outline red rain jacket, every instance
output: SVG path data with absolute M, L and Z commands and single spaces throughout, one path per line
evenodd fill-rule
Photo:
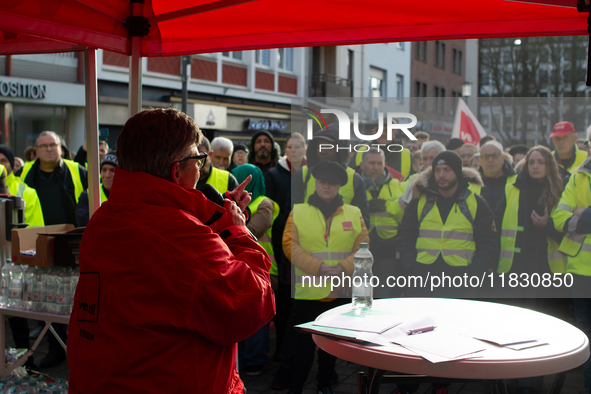
M 153 393 L 176 392 L 199 393 L 243 393 L 243 385 L 236 370 L 236 343 L 249 337 L 272 318 L 275 312 L 274 298 L 269 279 L 270 260 L 263 248 L 254 241 L 243 226 L 232 225 L 221 232 L 221 237 L 204 224 L 215 215 L 225 214 L 225 210 L 210 201 L 199 191 L 185 189 L 173 183 L 142 172 L 131 172 L 117 168 L 109 199 L 92 217 L 85 231 L 80 250 L 80 280 L 76 291 L 67 344 L 70 373 L 70 393 Z

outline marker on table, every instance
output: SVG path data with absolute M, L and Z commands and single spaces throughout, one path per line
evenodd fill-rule
M 411 329 L 407 331 L 407 335 L 413 335 L 431 331 L 432 331 L 438 326 L 428 326 L 426 327 L 414 329 Z

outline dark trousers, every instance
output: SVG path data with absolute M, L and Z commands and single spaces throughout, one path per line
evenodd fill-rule
M 16 348 L 29 348 L 29 329 L 28 320 L 24 318 L 18 317 L 12 317 L 8 319 L 9 323 L 12 333 Z
M 65 355 L 65 351 L 53 334 L 48 333 L 47 337 L 48 339 L 48 343 L 49 355 L 54 355 L 58 356 Z M 58 334 L 64 343 L 67 343 L 67 336 L 68 324 L 60 324 L 54 323 L 52 325 L 57 334 Z
M 295 341 L 293 351 L 293 359 L 291 379 L 289 387 L 291 392 L 297 394 L 301 393 L 313 363 L 316 345 L 315 347 L 311 334 L 297 332 L 294 336 Z M 351 301 L 347 299 L 337 299 L 327 302 L 323 302 L 311 300 L 299 300 L 295 299 L 293 304 L 295 316 L 295 325 L 300 324 L 315 320 L 317 316 L 333 308 L 344 304 Z M 319 372 L 318 370 L 318 388 L 323 387 L 330 386 L 330 378 L 335 369 L 336 357 L 331 355 L 320 349 L 319 348 L 318 353 Z
M 278 290 L 275 292 L 276 314 L 274 318 L 276 333 L 276 347 L 275 354 L 283 356 L 283 348 L 287 329 L 292 329 L 293 325 L 288 328 L 288 321 L 292 304 L 291 289 L 291 284 L 287 282 L 287 284 L 279 282 Z

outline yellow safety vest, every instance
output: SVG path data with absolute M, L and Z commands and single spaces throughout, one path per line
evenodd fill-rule
M 575 143 L 575 160 L 571 166 L 567 169 L 565 170 L 570 174 L 571 174 L 576 171 L 581 164 L 588 158 L 587 153 L 581 150 L 580 151 L 578 147 Z M 564 168 L 565 167 L 561 164 L 560 164 L 558 160 L 556 160 L 559 166 L 560 167 Z M 552 155 L 555 156 L 555 151 L 552 151 Z
M 412 162 L 410 150 L 405 148 L 400 152 L 401 156 L 401 166 L 400 173 L 404 176 L 404 180 L 408 179 L 412 166 Z M 360 151 L 356 153 L 355 162 L 356 166 L 359 166 L 362 160 L 362 156 L 365 150 L 364 151 Z
M 501 230 L 501 248 L 499 264 L 497 271 L 499 273 L 506 273 L 511 270 L 514 253 L 522 251 L 515 247 L 516 239 L 518 232 L 523 232 L 523 227 L 518 225 L 518 216 L 520 189 L 511 184 L 507 184 L 505 189 L 506 199 L 507 203 L 503 218 Z M 559 244 L 550 237 L 547 237 L 548 261 L 551 272 L 556 273 L 566 273 L 566 256 L 559 252 Z
M 100 187 L 100 191 L 101 191 L 100 195 L 101 199 L 101 204 L 102 204 L 108 200 L 108 197 L 106 195 L 104 191 L 103 184 L 101 184 Z
M 405 189 L 401 189 L 399 181 L 396 179 L 391 179 L 388 183 L 383 185 L 377 198 L 386 200 L 386 211 L 370 213 L 370 227 L 367 232 L 371 232 L 375 226 L 379 238 L 385 239 L 394 238 L 397 234 L 398 228 L 398 223 L 397 216 L 398 212 L 395 206 L 399 204 L 397 200 L 403 193 Z M 370 192 L 366 191 L 368 201 L 373 199 Z
M 444 262 L 451 266 L 468 266 L 472 261 L 475 251 L 475 244 L 473 232 L 473 220 L 476 214 L 477 204 L 474 194 L 467 189 L 465 200 L 454 204 L 444 224 L 442 220 L 434 197 L 428 197 L 424 194 L 420 197 L 417 212 L 419 220 L 419 235 L 416 242 L 417 262 L 424 264 L 433 264 L 441 252 Z M 466 216 L 470 215 L 471 221 Z
M 74 185 L 75 193 L 75 199 L 77 204 L 80 195 L 84 191 L 80 175 L 79 168 L 79 164 L 73 161 L 65 159 L 62 159 L 69 171 Z M 27 162 L 23 168 L 20 177 L 22 181 L 26 183 L 26 177 L 36 161 Z
M 342 197 L 345 204 L 350 204 L 354 196 L 354 180 L 355 170 L 351 168 L 347 168 L 348 181 L 345 185 L 340 187 L 339 193 Z M 315 191 L 315 177 L 311 174 L 306 185 L 306 179 L 308 171 L 308 165 L 302 167 L 303 180 L 305 184 L 305 191 L 304 202 L 307 203 L 309 198 Z
M 265 250 L 269 256 L 272 263 L 270 271 L 270 275 L 278 275 L 278 269 L 276 261 L 274 257 L 274 253 L 272 245 L 272 225 L 265 231 L 264 235 L 258 238 L 258 242 Z M 255 215 L 261 202 L 266 198 L 273 202 L 274 207 L 273 210 L 272 223 L 274 222 L 279 213 L 280 208 L 279 208 L 278 204 L 273 201 L 267 197 L 263 196 L 260 196 L 249 204 L 250 212 L 252 217 Z
M 328 235 L 325 239 L 327 223 L 320 210 L 310 204 L 295 204 L 293 210 L 292 219 L 299 237 L 299 245 L 310 255 L 320 260 L 326 265 L 335 265 L 346 258 L 352 253 L 356 240 L 362 229 L 360 212 L 359 208 L 346 204 L 342 205 L 343 211 L 333 216 Z M 320 277 L 309 274 L 295 267 L 295 299 L 322 299 L 328 297 L 331 291 L 329 279 L 327 286 L 323 286 Z
M 591 171 L 585 168 L 591 166 L 591 158 L 588 158 L 570 178 L 563 193 L 558 205 L 552 215 L 554 221 L 555 227 L 558 231 L 564 231 L 564 225 L 570 217 L 569 227 L 559 247 L 559 251 L 567 255 L 566 272 L 579 275 L 587 276 L 591 276 L 591 234 L 579 234 L 575 233 L 577 218 L 573 213 L 576 209 L 582 207 L 586 208 L 591 206 Z
M 478 195 L 481 195 L 482 186 L 478 184 L 469 182 L 468 185 L 468 189 L 472 191 L 474 193 Z M 515 174 L 507 177 L 506 184 L 507 185 L 511 184 L 512 185 L 515 181 L 517 177 L 517 174 Z
M 211 185 L 222 194 L 228 191 L 229 171 L 221 170 L 211 165 L 210 175 L 206 182 L 206 183 Z
M 11 195 L 18 196 L 24 200 L 25 204 L 25 222 L 29 224 L 29 227 L 45 226 L 40 202 L 37 193 L 34 189 L 29 187 L 12 173 L 6 177 L 6 184 Z

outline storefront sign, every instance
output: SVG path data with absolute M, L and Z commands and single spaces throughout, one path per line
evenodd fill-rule
M 271 131 L 284 132 L 287 126 L 284 122 L 280 121 L 274 121 L 266 120 L 256 121 L 252 119 L 248 119 L 246 127 L 248 131 L 255 130 L 253 131 L 260 130 Z
M 205 129 L 227 129 L 227 107 L 223 106 L 210 105 L 194 104 L 194 111 L 193 118 L 198 126 Z
M 32 98 L 30 99 L 45 99 L 47 91 L 45 84 L 41 84 L 29 83 L 31 84 L 16 82 L 18 81 L 6 81 L 0 80 L 0 96 L 7 97 Z

